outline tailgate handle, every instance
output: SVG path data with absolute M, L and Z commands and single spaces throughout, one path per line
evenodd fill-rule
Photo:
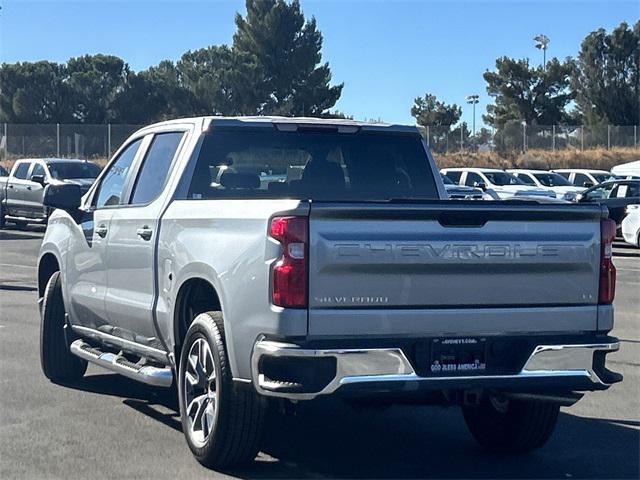
M 484 226 L 488 220 L 487 216 L 479 212 L 443 212 L 438 217 L 438 222 L 444 227 L 457 227 L 476 228 Z

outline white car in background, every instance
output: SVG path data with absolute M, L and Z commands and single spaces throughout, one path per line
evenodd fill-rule
M 611 173 L 617 176 L 623 177 L 627 179 L 640 179 L 640 160 L 630 162 L 614 166 L 611 170 Z
M 523 169 L 509 169 L 508 172 L 511 173 L 527 185 L 551 190 L 555 193 L 557 198 L 568 199 L 574 198 L 577 194 L 583 191 L 584 187 L 575 186 L 560 174 L 543 170 Z
M 621 224 L 622 235 L 625 241 L 626 242 L 637 247 L 640 247 L 640 204 L 634 204 L 632 205 L 628 205 L 626 209 L 626 215 Z
M 556 194 L 551 190 L 527 185 L 512 174 L 500 169 L 482 168 L 448 168 L 440 170 L 455 183 L 466 186 L 480 188 L 484 191 L 491 192 L 500 199 L 506 199 L 516 197 L 539 197 L 556 198 Z
M 607 181 L 610 181 L 622 178 L 606 170 L 584 169 L 555 169 L 550 171 L 559 174 L 565 178 L 574 185 L 580 187 L 589 188 Z

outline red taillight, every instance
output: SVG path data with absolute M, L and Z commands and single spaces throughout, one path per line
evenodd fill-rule
M 605 219 L 601 221 L 601 240 L 600 263 L 599 294 L 599 304 L 609 304 L 613 302 L 615 294 L 616 270 L 612 260 L 612 246 L 616 233 L 616 222 L 610 219 Z
M 271 277 L 272 281 L 272 303 L 278 306 L 290 308 L 303 308 L 307 306 L 307 285 L 308 281 L 307 270 L 308 235 L 308 222 L 306 217 L 299 217 L 290 216 L 286 217 L 273 217 L 269 226 L 269 235 L 282 244 L 282 255 L 272 267 Z

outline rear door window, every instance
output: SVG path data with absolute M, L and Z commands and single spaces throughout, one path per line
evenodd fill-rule
M 579 186 L 593 186 L 594 182 L 586 175 L 581 173 L 576 173 L 573 181 L 574 185 Z
M 462 173 L 461 171 L 448 171 L 446 174 L 447 177 L 451 179 L 454 183 L 459 184 Z
M 382 201 L 394 199 L 438 199 L 437 189 L 420 135 L 414 134 L 376 132 L 340 133 L 336 131 L 280 131 L 268 128 L 230 128 L 218 127 L 205 136 L 187 196 L 191 199 L 232 198 L 292 198 L 335 201 Z
M 536 184 L 535 182 L 528 174 L 524 173 L 515 173 L 514 175 L 525 184 L 528 185 L 535 186 Z
M 164 185 L 174 157 L 184 134 L 183 132 L 169 132 L 155 135 L 149 148 L 148 149 L 135 185 L 130 203 L 135 204 L 146 204 L 158 197 Z
M 14 177 L 18 179 L 26 179 L 28 174 L 29 169 L 31 164 L 28 162 L 23 162 L 18 165 L 15 172 Z

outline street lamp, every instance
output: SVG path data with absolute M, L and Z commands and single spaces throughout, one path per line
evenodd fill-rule
M 534 37 L 535 44 L 535 48 L 540 49 L 543 51 L 543 70 L 546 70 L 546 51 L 548 47 L 547 47 L 550 42 L 550 40 L 546 35 L 542 34 L 538 35 L 538 36 Z
M 473 135 L 475 138 L 475 117 L 476 119 L 475 110 L 475 105 L 480 102 L 479 101 L 479 95 L 477 94 L 471 94 L 473 95 L 468 95 L 466 98 L 466 102 L 473 105 Z

